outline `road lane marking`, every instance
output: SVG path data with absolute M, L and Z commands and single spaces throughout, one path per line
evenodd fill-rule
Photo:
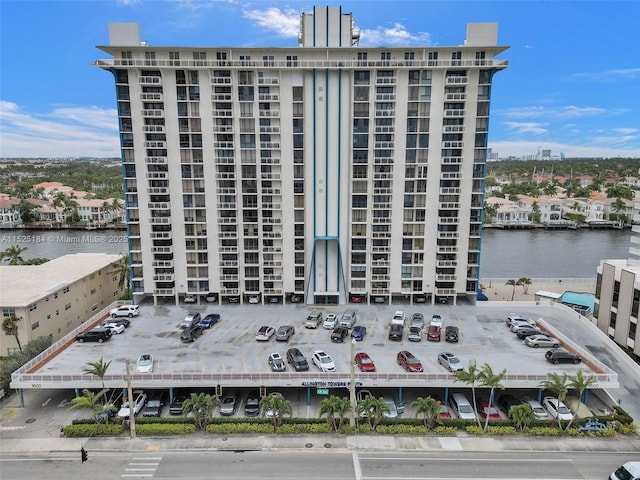
M 354 467 L 354 476 L 355 480 L 362 480 L 363 478 L 361 469 L 360 464 L 359 457 L 357 452 L 353 452 L 352 454 L 352 458 Z

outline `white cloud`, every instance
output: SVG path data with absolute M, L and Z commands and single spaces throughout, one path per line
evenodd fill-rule
M 429 45 L 431 41 L 430 34 L 425 32 L 412 33 L 406 30 L 405 26 L 399 23 L 395 23 L 390 27 L 385 27 L 379 26 L 374 29 L 362 29 L 360 43 L 362 45 L 376 46 L 391 45 L 407 45 L 416 44 Z
M 300 11 L 296 9 L 288 9 L 282 10 L 276 7 L 272 7 L 265 10 L 248 10 L 243 12 L 243 16 L 253 21 L 259 26 L 268 30 L 272 30 L 279 36 L 285 38 L 297 38 L 300 27 Z
M 599 72 L 593 72 L 575 73 L 575 77 L 583 78 L 588 80 L 601 81 L 610 81 L 633 80 L 640 78 L 640 68 L 629 68 L 627 69 L 615 69 Z
M 0 109 L 3 113 L 0 120 L 0 157 L 120 157 L 117 113 L 115 109 L 103 109 L 96 107 L 62 107 L 56 108 L 45 114 L 34 114 L 23 111 L 16 103 L 0 101 Z
M 545 126 L 546 124 L 537 123 L 533 122 L 504 122 L 504 125 L 507 126 L 510 130 L 514 130 L 517 134 L 526 133 L 532 133 L 538 135 L 543 134 L 547 134 L 548 130 Z
M 521 119 L 528 118 L 543 118 L 547 120 L 558 119 L 563 120 L 584 117 L 591 117 L 611 113 L 616 113 L 600 107 L 580 107 L 571 105 L 554 107 L 538 106 L 534 106 L 508 109 L 502 112 L 505 117 Z

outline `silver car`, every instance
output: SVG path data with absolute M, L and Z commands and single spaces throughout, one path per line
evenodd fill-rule
M 560 348 L 560 343 L 557 339 L 544 335 L 532 335 L 525 338 L 524 342 L 527 346 L 535 348 L 543 347 L 548 348 Z
M 220 414 L 226 416 L 230 416 L 235 414 L 237 407 L 238 402 L 237 397 L 235 393 L 231 393 L 224 396 L 221 402 L 220 410 Z
M 459 371 L 463 371 L 464 369 L 461 362 L 458 357 L 451 353 L 447 352 L 443 352 L 438 355 L 438 363 L 452 372 Z

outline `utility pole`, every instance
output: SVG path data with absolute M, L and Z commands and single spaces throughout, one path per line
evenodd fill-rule
M 356 409 L 355 380 L 355 366 L 354 359 L 355 353 L 354 353 L 356 341 L 354 337 L 351 342 L 350 353 L 350 382 L 349 386 L 350 396 L 350 402 L 352 409 L 352 413 L 350 419 L 350 426 L 355 428 L 356 416 L 357 414 Z
M 130 434 L 132 439 L 136 438 L 135 418 L 133 402 L 133 392 L 131 379 L 130 368 L 130 360 L 126 358 L 126 365 L 127 387 L 127 392 L 129 408 L 129 416 Z

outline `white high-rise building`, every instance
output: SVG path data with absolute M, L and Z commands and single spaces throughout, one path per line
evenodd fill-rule
M 483 197 L 492 77 L 509 63 L 494 58 L 508 48 L 497 44 L 497 23 L 469 23 L 465 42 L 455 46 L 361 47 L 352 14 L 343 13 L 340 7 L 315 7 L 312 13 L 302 13 L 298 47 L 160 47 L 141 42 L 137 23 L 109 23 L 110 45 L 97 47 L 114 58 L 95 63 L 114 74 L 120 127 L 133 286 L 136 297 L 144 296 L 180 298 L 188 294 L 211 300 L 328 303 L 406 301 L 454 301 L 462 295 L 475 299 L 479 276 Z

